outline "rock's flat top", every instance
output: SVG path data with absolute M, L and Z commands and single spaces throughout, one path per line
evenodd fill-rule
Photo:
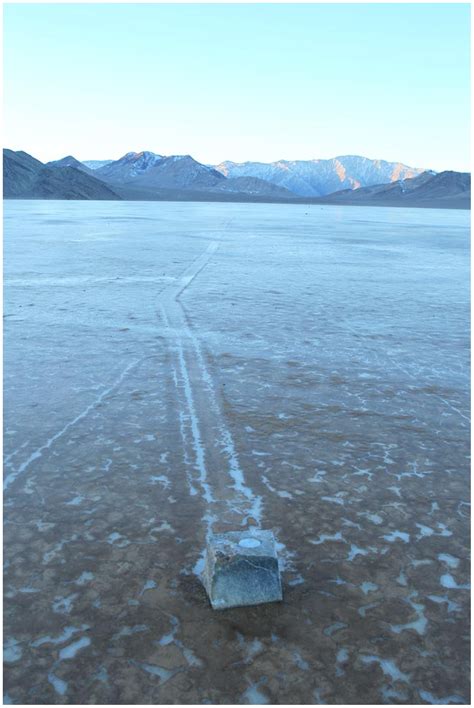
M 257 556 L 269 556 L 277 558 L 276 546 L 274 536 L 271 531 L 263 530 L 251 530 L 249 531 L 238 531 L 212 535 L 211 540 L 207 543 L 217 551 L 228 554 L 239 554 Z

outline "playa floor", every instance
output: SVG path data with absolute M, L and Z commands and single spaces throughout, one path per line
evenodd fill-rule
M 4 686 L 6 703 L 146 704 L 265 703 L 289 704 L 469 703 L 469 212 L 435 210 L 240 204 L 52 202 L 5 202 L 5 281 Z M 199 578 L 207 534 L 250 527 L 270 528 L 277 538 L 283 579 L 284 602 L 213 612 Z

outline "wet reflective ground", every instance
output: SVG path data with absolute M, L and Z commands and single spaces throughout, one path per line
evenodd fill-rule
M 15 703 L 290 703 L 294 704 L 469 703 L 469 651 L 469 213 L 459 211 L 278 205 L 42 202 L 5 202 L 5 350 L 4 617 L 5 701 Z M 212 612 L 199 579 L 207 533 L 248 527 L 272 529 L 278 538 L 284 589 L 284 603 Z

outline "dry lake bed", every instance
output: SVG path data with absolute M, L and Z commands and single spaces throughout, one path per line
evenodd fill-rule
M 4 203 L 5 316 L 4 646 L 6 703 L 146 704 L 193 703 L 407 704 L 469 703 L 469 211 L 237 204 L 18 201 Z M 277 538 L 283 581 L 284 602 L 213 612 L 200 581 L 206 534 L 252 527 L 272 530 Z

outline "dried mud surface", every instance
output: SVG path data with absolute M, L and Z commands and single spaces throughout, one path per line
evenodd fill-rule
M 269 205 L 10 202 L 5 205 L 5 279 L 4 686 L 6 703 L 126 704 L 283 703 L 293 704 L 469 703 L 469 345 L 468 326 L 469 216 L 461 212 Z M 272 529 L 278 538 L 284 591 L 283 603 L 213 612 L 199 579 L 207 533 L 248 527 Z

